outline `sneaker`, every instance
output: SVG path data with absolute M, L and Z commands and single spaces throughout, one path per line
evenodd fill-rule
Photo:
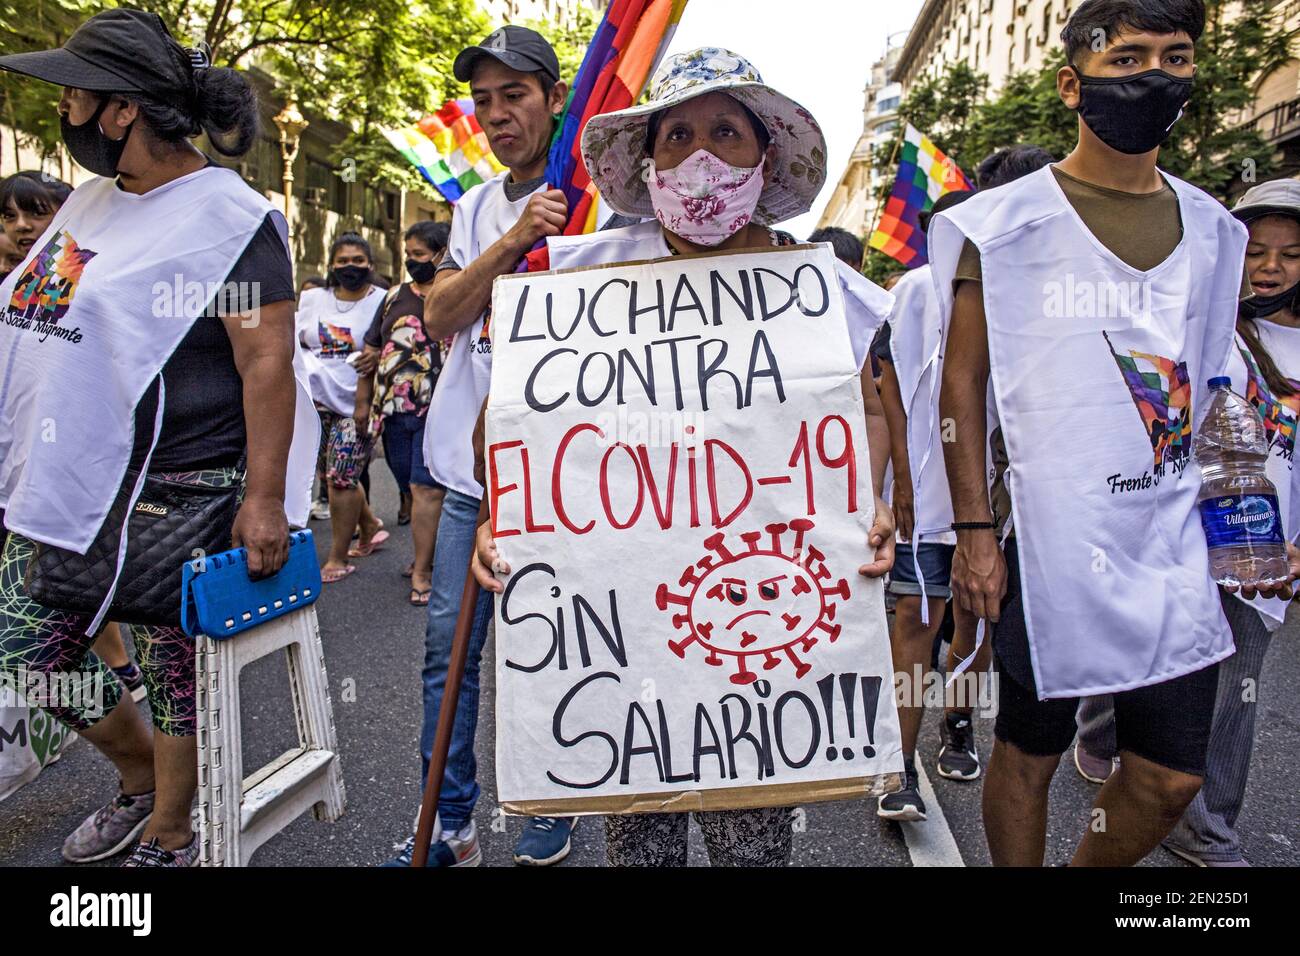
M 114 800 L 85 819 L 73 833 L 66 838 L 62 848 L 62 857 L 70 863 L 87 863 L 106 859 L 120 852 L 137 839 L 152 815 L 155 798 L 154 792 L 136 795 L 125 795 L 120 789 Z
M 1250 867 L 1249 863 L 1244 858 L 1239 858 L 1232 860 L 1215 860 L 1204 857 L 1191 850 L 1186 849 L 1169 841 L 1164 841 L 1161 845 L 1171 853 L 1196 867 L 1207 868 L 1227 868 Z
M 925 805 L 919 793 L 919 781 L 913 760 L 906 760 L 902 788 L 898 791 L 879 797 L 877 815 L 882 818 L 904 822 L 922 821 L 926 819 Z
M 139 667 L 132 662 L 121 668 L 113 668 L 114 672 L 122 682 L 133 701 L 138 702 L 143 699 L 146 694 L 143 675 Z
M 945 713 L 941 728 L 942 745 L 938 755 L 937 764 L 938 774 L 947 779 L 968 781 L 977 779 L 982 774 L 976 746 L 973 724 L 969 714 Z
M 456 833 L 431 843 L 425 863 L 426 868 L 445 867 L 479 866 L 482 862 L 482 853 L 475 824 L 471 821 L 467 826 Z M 412 834 L 398 849 L 398 855 L 380 866 L 385 868 L 410 867 L 413 858 L 416 835 Z
M 516 864 L 527 866 L 548 866 L 559 862 L 569 855 L 571 848 L 571 836 L 577 825 L 577 817 L 531 817 L 527 821 L 514 850 L 513 859 Z
M 327 499 L 322 499 L 314 502 L 310 512 L 310 519 L 315 520 L 326 521 L 330 519 L 330 511 Z
M 130 854 L 119 866 L 125 868 L 144 867 L 187 868 L 196 866 L 199 862 L 200 846 L 196 835 L 186 847 L 173 851 L 162 848 L 155 837 L 147 843 L 136 843 Z
M 1087 781 L 1094 784 L 1104 784 L 1115 768 L 1116 763 L 1115 759 L 1102 758 L 1089 753 L 1083 747 L 1081 742 L 1077 741 L 1074 750 L 1074 763 L 1079 774 Z

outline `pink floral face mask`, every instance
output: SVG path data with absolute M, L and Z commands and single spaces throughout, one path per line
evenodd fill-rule
M 671 170 L 658 171 L 651 160 L 647 168 L 649 196 L 657 219 L 664 228 L 690 242 L 706 246 L 716 246 L 750 223 L 764 187 L 761 164 L 755 168 L 732 167 L 705 149 L 700 149 Z

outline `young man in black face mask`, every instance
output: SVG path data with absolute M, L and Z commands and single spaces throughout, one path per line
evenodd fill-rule
M 1220 660 L 1233 653 L 1196 511 L 1200 472 L 1189 467 L 1192 425 L 1208 400 L 1206 380 L 1226 368 L 1241 282 L 1245 237 L 1217 201 L 1157 170 L 1158 151 L 1193 93 L 1194 53 L 1206 19 L 1202 0 L 1084 0 L 1061 34 L 1068 62 L 1058 73 L 1058 94 L 1080 116 L 1078 145 L 1063 162 L 983 195 L 934 220 L 929 235 L 938 293 L 952 308 L 940 401 L 941 416 L 956 426 L 944 450 L 957 531 L 951 586 L 960 605 L 989 622 L 999 671 L 999 711 L 983 800 L 985 828 L 994 864 L 1042 865 L 1048 790 L 1056 766 L 1075 735 L 1074 713 L 1080 696 L 1113 694 L 1121 766 L 1100 791 L 1093 818 L 1073 858 L 1074 865 L 1131 865 L 1146 856 L 1169 831 L 1201 786 Z M 991 503 L 985 470 L 987 451 L 1005 443 L 1010 507 Z
M 473 547 L 483 489 L 474 472 L 473 430 L 489 389 L 493 328 L 489 311 L 493 280 L 516 270 L 521 259 L 539 241 L 562 232 L 568 216 L 564 193 L 543 181 L 554 125 L 568 97 L 554 50 L 540 34 L 519 26 L 504 26 L 457 56 L 453 67 L 457 80 L 469 83 L 476 116 L 493 151 L 509 171 L 467 192 L 456 205 L 446 254 L 438 266 L 424 309 L 425 332 L 433 342 L 454 336 L 427 413 L 423 458 L 434 479 L 446 488 L 436 536 L 429 598 L 424 671 L 423 780 L 427 772 L 465 577 Z M 478 794 L 474 750 L 479 687 L 479 663 L 492 608 L 491 595 L 484 591 L 479 600 L 438 809 L 444 839 L 431 846 L 427 866 L 475 865 L 482 859 L 472 814 Z M 523 864 L 544 865 L 561 860 L 569 851 L 572 819 L 529 819 L 514 858 Z M 409 865 L 414 838 L 390 865 Z

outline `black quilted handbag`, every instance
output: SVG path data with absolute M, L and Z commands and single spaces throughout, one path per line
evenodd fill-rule
M 126 556 L 107 619 L 129 624 L 180 626 L 183 564 L 197 557 L 228 551 L 242 482 L 215 488 L 177 482 L 149 475 L 129 518 Z M 25 573 L 25 587 L 30 598 L 47 607 L 93 615 L 100 609 L 116 571 L 121 530 L 139 471 L 128 470 L 119 493 L 98 533 L 85 555 L 39 543 Z

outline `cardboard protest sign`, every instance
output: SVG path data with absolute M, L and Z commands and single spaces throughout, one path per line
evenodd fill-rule
M 493 298 L 494 359 L 487 419 L 487 492 L 498 549 L 513 570 L 496 602 L 497 778 L 501 803 L 508 812 L 548 814 L 664 811 L 775 806 L 878 793 L 902 766 L 881 582 L 856 573 L 871 557 L 866 544 L 874 508 L 862 398 L 835 265 L 826 247 L 805 246 L 506 277 L 496 281 Z

